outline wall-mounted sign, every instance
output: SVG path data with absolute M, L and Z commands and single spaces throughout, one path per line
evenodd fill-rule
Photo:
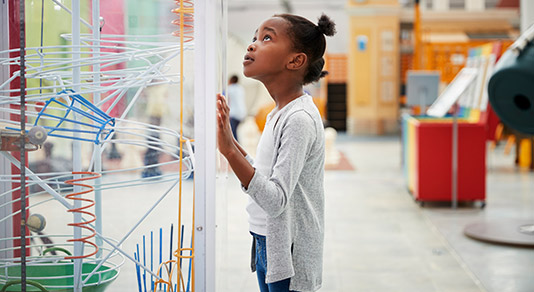
M 359 35 L 356 40 L 357 42 L 357 50 L 362 52 L 367 50 L 368 37 L 365 35 Z

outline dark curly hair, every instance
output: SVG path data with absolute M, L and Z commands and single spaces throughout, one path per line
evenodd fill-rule
M 288 30 L 288 34 L 293 41 L 293 46 L 295 51 L 305 53 L 308 58 L 308 64 L 307 71 L 304 77 L 303 85 L 318 81 L 322 77 L 326 76 L 328 72 L 322 70 L 325 63 L 323 56 L 326 48 L 326 41 L 325 36 L 332 36 L 336 33 L 335 24 L 329 17 L 323 14 L 319 17 L 317 26 L 306 18 L 297 15 L 289 14 L 277 14 L 272 17 L 279 17 L 284 19 L 289 22 L 290 26 Z

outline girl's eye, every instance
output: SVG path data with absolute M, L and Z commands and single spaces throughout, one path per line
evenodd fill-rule
M 268 40 L 272 40 L 271 39 L 270 35 L 265 35 L 263 39 L 264 41 Z
M 252 43 L 254 43 L 257 39 L 258 38 L 254 37 L 252 39 Z

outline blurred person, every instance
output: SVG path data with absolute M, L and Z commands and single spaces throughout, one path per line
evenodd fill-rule
M 144 155 L 143 162 L 146 167 L 143 170 L 141 174 L 142 178 L 158 178 L 162 175 L 162 171 L 159 166 L 160 155 L 160 151 L 154 148 L 155 147 L 159 147 L 159 142 L 160 136 L 157 128 L 162 124 L 162 119 L 169 113 L 169 109 L 167 101 L 168 89 L 168 84 L 161 84 L 159 85 L 153 85 L 148 87 L 143 91 L 147 99 L 146 112 L 149 118 L 147 140 L 148 145 L 152 145 L 153 147 L 148 147 Z
M 247 115 L 246 110 L 245 99 L 245 95 L 243 87 L 238 83 L 239 80 L 237 75 L 232 75 L 229 81 L 226 97 L 227 97 L 230 110 L 230 124 L 234 138 L 238 141 L 237 133 L 237 129 L 239 125 L 246 116 Z

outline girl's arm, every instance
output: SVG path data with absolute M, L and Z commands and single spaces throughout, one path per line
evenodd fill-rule
M 233 140 L 234 144 L 241 154 L 245 157 L 249 154 L 242 148 L 242 147 L 235 139 L 234 137 Z
M 232 135 L 229 119 L 229 108 L 224 96 L 218 93 L 217 98 L 217 141 L 219 150 L 223 156 L 225 156 L 233 170 L 243 186 L 247 188 L 255 172 L 255 170 L 246 158 L 247 154 L 245 150 L 241 147 Z

